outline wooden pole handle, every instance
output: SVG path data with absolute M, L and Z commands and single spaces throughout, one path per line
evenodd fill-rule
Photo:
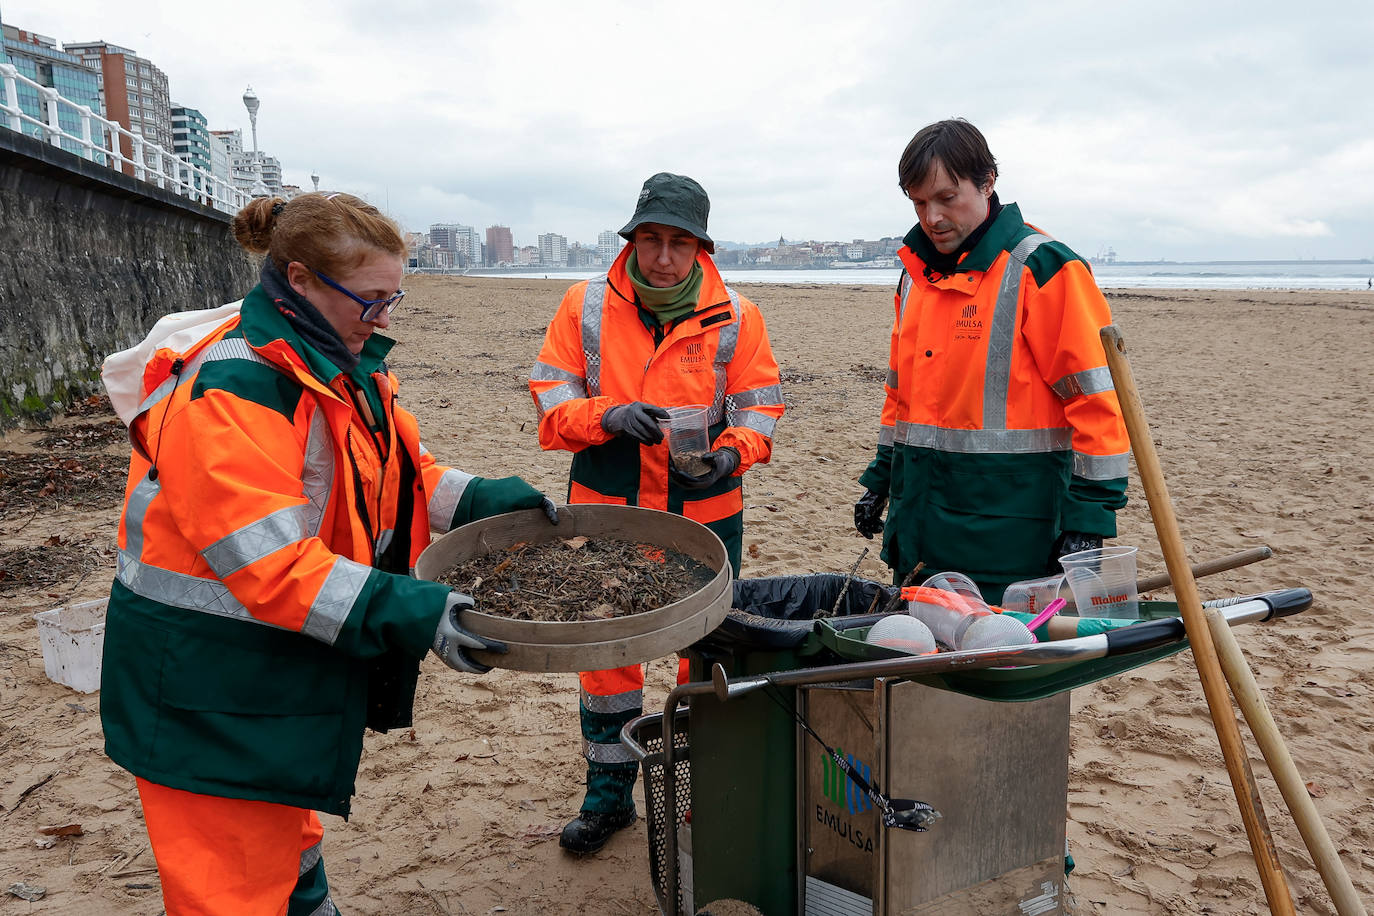
M 1329 836 L 1264 699 L 1232 630 L 1221 615 L 1209 613 L 1207 617 L 1221 665 L 1237 703 L 1240 707 L 1300 832 L 1339 916 L 1367 916 L 1367 911 L 1360 900 L 1335 846 Z
M 1195 579 L 1252 564 L 1272 557 L 1272 550 L 1266 546 L 1260 546 L 1208 561 L 1201 562 L 1190 567 Z M 1172 580 L 1167 572 L 1141 578 L 1137 583 L 1137 590 L 1142 593 L 1170 585 Z
M 1139 472 L 1211 716 L 1270 911 L 1285 916 L 1296 913 L 1264 814 L 1258 788 L 1250 767 L 1198 590 L 1190 567 L 1149 428 L 1125 352 L 1124 341 L 1118 329 L 1110 325 L 1101 329 L 1101 338 Z

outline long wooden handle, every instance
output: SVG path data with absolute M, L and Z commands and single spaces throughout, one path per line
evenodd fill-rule
M 1266 546 L 1260 546 L 1215 559 L 1198 563 L 1191 566 L 1192 575 L 1196 579 L 1217 573 L 1234 569 L 1267 559 L 1273 556 L 1272 550 Z M 1137 583 L 1137 590 L 1142 593 L 1170 585 L 1172 580 L 1167 572 L 1141 578 Z
M 1295 912 L 1289 888 L 1282 870 L 1264 814 L 1258 788 L 1246 754 L 1209 627 L 1186 553 L 1145 415 L 1125 353 L 1124 339 L 1114 325 L 1101 329 L 1101 337 L 1156 531 L 1172 582 L 1212 720 L 1271 913 L 1286 916 Z
M 1339 916 L 1366 916 L 1367 911 L 1360 900 L 1335 846 L 1330 838 L 1262 695 L 1234 634 L 1220 614 L 1208 613 L 1208 621 L 1218 653 L 1220 663 L 1238 703 L 1300 832 Z

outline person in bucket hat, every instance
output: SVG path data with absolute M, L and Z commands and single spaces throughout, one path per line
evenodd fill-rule
M 711 257 L 716 245 L 708 234 L 709 198 L 699 182 L 663 171 L 645 180 L 632 217 L 619 233 L 629 242 L 603 277 L 577 283 L 564 295 L 528 380 L 539 418 L 540 447 L 572 451 L 568 502 L 635 505 L 673 512 L 703 524 L 723 539 L 735 576 L 740 572 L 743 523 L 742 474 L 770 457 L 774 427 L 783 410 L 778 369 L 759 308 L 725 285 Z M 643 669 L 637 666 L 582 673 L 579 709 L 587 771 L 586 794 L 578 816 L 563 829 L 559 844 L 577 855 L 594 852 L 637 817 L 631 795 L 636 776 L 634 759 L 618 740 L 621 727 L 642 712 Z M 706 406 L 711 449 L 700 458 L 707 470 L 691 475 L 672 467 L 660 423 L 674 406 Z
M 710 206 L 709 198 L 699 183 L 688 177 L 661 171 L 645 181 L 638 198 L 635 212 L 631 219 L 618 233 L 629 242 L 634 242 L 634 230 L 645 223 L 656 223 L 684 230 L 694 236 L 708 253 L 715 254 L 715 244 L 706 231 Z

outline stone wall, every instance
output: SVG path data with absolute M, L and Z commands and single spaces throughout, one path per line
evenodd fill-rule
M 99 389 L 99 369 L 104 356 L 138 342 L 158 317 L 173 311 L 211 307 L 240 298 L 257 282 L 257 258 L 246 253 L 232 238 L 229 216 L 0 126 L 0 429 L 44 417 L 68 403 Z

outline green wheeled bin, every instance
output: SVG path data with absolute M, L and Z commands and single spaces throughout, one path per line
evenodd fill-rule
M 1069 691 L 1187 649 L 1185 630 L 1172 602 L 1142 602 L 1139 624 L 1072 639 L 1033 645 L 912 657 L 865 643 L 870 610 L 892 593 L 888 587 L 859 581 L 831 616 L 844 577 L 806 576 L 736 582 L 736 618 L 688 651 L 692 682 L 677 688 L 664 709 L 674 708 L 673 779 L 665 779 L 661 714 L 643 716 L 626 726 L 621 738 L 643 763 L 652 877 L 663 915 L 674 916 L 726 898 L 748 903 L 767 915 L 884 916 L 895 913 L 954 916 L 1001 912 L 1062 913 L 1068 754 Z M 1311 605 L 1310 591 L 1291 589 L 1224 601 L 1230 625 L 1294 614 Z M 928 801 L 942 816 L 922 833 L 887 827 L 881 809 L 897 797 Z M 877 792 L 866 792 L 853 779 L 856 772 Z

